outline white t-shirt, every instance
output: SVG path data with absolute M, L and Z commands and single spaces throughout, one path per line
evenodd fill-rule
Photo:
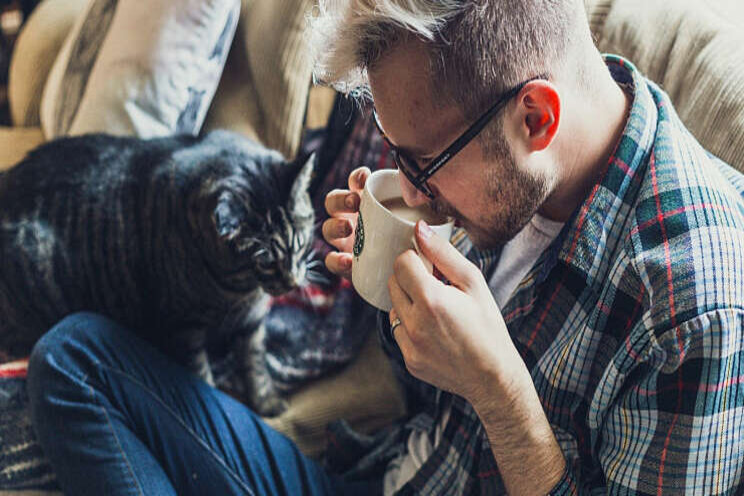
M 536 213 L 528 224 L 510 241 L 504 246 L 497 266 L 488 283 L 499 309 L 504 306 L 514 291 L 530 270 L 542 253 L 558 235 L 564 224 L 560 222 L 552 221 Z M 407 451 L 389 462 L 383 480 L 383 495 L 389 496 L 402 487 L 415 475 L 440 441 L 441 437 L 450 415 L 450 408 L 447 404 L 435 428 L 433 445 L 426 431 L 418 430 L 411 431 L 407 443 Z

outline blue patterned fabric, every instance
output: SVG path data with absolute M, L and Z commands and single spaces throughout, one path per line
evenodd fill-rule
M 28 409 L 28 399 L 25 386 L 25 363 L 0 365 L 0 490 L 45 489 L 56 489 L 56 479 L 50 466 L 44 457 L 36 440 Z

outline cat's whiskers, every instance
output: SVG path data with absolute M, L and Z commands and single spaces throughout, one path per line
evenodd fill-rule
M 323 264 L 323 261 L 316 259 L 314 259 L 307 263 L 307 269 L 311 269 L 318 266 Z
M 325 285 L 330 285 L 330 279 L 326 275 L 314 268 L 308 268 L 307 272 L 306 277 L 310 282 Z

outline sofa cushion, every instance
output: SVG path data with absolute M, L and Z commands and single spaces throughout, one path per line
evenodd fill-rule
M 305 40 L 306 18 L 313 4 L 312 0 L 282 0 L 260 1 L 243 0 L 243 7 L 237 33 L 216 95 L 205 123 L 205 129 L 221 128 L 226 127 L 255 137 L 267 146 L 278 150 L 288 157 L 294 157 L 299 147 L 311 80 L 312 61 Z
M 659 84 L 670 96 L 681 119 L 704 147 L 739 170 L 744 172 L 744 61 L 744 8 L 739 0 L 675 0 L 672 9 L 668 0 L 596 0 L 588 3 L 589 19 L 600 51 L 619 54 L 628 58 L 649 78 Z
M 31 150 L 44 142 L 44 137 L 40 127 L 0 127 L 0 172 L 9 168 L 19 162 Z
M 91 0 L 66 40 L 48 78 L 41 103 L 41 123 L 47 138 L 95 132 L 151 137 L 180 133 L 197 134 L 218 83 L 237 22 L 240 6 L 240 0 L 185 0 L 178 2 L 167 0 L 150 0 L 146 7 L 139 2 L 122 0 Z
M 48 75 L 69 32 L 89 0 L 45 0 L 37 6 L 25 24 L 14 46 L 9 75 L 9 98 L 11 119 L 14 126 L 35 127 L 40 125 L 39 111 L 41 98 Z
M 345 418 L 355 430 L 366 433 L 373 432 L 388 425 L 406 413 L 406 407 L 402 391 L 396 379 L 390 362 L 381 349 L 376 333 L 371 331 L 359 355 L 340 372 L 326 376 L 295 392 L 289 398 L 289 407 L 281 416 L 265 419 L 269 425 L 290 437 L 305 455 L 314 457 L 320 455 L 326 447 L 327 439 L 326 426 L 332 421 Z

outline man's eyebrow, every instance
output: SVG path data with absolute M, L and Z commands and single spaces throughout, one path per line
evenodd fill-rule
M 396 148 L 412 158 L 419 160 L 424 160 L 432 158 L 437 153 L 424 150 L 414 145 L 408 146 L 401 146 L 395 143 L 390 137 L 378 119 L 377 124 L 388 142 Z M 373 114 L 372 119 L 377 119 Z M 372 111 L 376 113 L 374 106 Z
M 402 146 L 398 145 L 391 139 L 389 135 L 385 134 L 389 142 L 393 145 L 399 150 L 403 152 L 408 156 L 414 159 L 421 160 L 425 160 L 433 157 L 436 152 L 427 151 L 414 145 L 410 146 Z
M 412 147 L 402 147 L 396 145 L 399 150 L 403 151 L 407 155 L 412 158 L 418 160 L 425 160 L 429 159 L 433 157 L 434 153 L 425 151 L 414 146 Z

